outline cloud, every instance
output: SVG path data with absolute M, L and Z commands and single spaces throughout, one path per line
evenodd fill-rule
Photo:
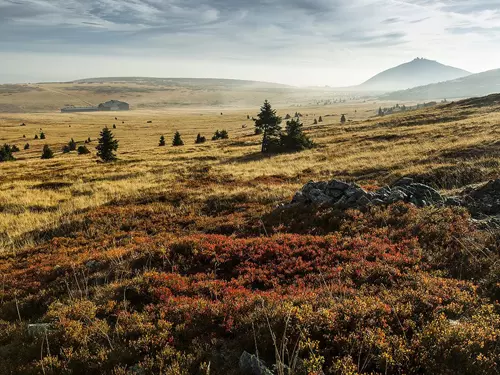
M 441 60 L 452 65 L 459 47 L 476 51 L 474 57 L 484 59 L 487 50 L 497 42 L 500 17 L 497 0 L 236 0 L 0 0 L 0 53 L 39 54 L 64 54 L 106 56 L 177 59 L 193 59 L 252 64 L 267 64 L 270 68 L 289 63 L 291 58 L 298 67 L 306 64 L 313 69 L 332 68 L 340 72 L 356 69 L 366 76 L 419 55 Z

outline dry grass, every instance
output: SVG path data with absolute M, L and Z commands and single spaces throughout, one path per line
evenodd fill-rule
M 363 184 L 385 184 L 404 175 L 429 176 L 442 167 L 447 188 L 459 188 L 466 183 L 492 177 L 497 173 L 500 150 L 500 114 L 488 108 L 463 110 L 459 108 L 434 109 L 378 118 L 368 118 L 377 109 L 377 103 L 360 103 L 354 105 L 300 108 L 307 131 L 319 147 L 309 151 L 263 158 L 259 153 L 259 138 L 253 135 L 252 121 L 247 119 L 246 114 L 254 115 L 259 110 L 225 110 L 222 117 L 219 109 L 174 109 L 166 111 L 141 110 L 119 113 L 62 114 L 58 113 L 26 114 L 3 114 L 0 118 L 0 142 L 18 145 L 21 149 L 25 143 L 30 143 L 31 149 L 16 154 L 18 161 L 0 164 L 0 247 L 17 248 L 32 244 L 38 232 L 52 228 L 71 220 L 74 215 L 108 202 L 153 192 L 185 191 L 201 202 L 209 197 L 246 195 L 257 201 L 284 202 L 307 180 L 337 178 L 357 181 Z M 102 127 L 118 125 L 114 133 L 120 142 L 119 162 L 109 165 L 97 163 L 94 150 L 97 136 Z M 89 137 L 94 141 L 89 145 L 92 155 L 62 154 L 60 150 L 72 137 L 80 144 Z M 210 139 L 215 129 L 228 129 L 230 140 L 193 145 L 198 132 Z M 44 143 L 49 145 L 57 152 L 54 159 L 45 161 L 39 159 Z M 174 149 L 169 144 L 175 130 L 180 130 L 186 146 Z M 338 123 L 338 116 L 325 115 L 344 113 L 355 120 L 344 125 Z M 158 139 L 163 133 L 167 139 L 167 147 L 157 147 Z M 47 136 L 46 140 L 33 140 L 41 128 Z M 294 113 L 297 108 L 279 108 L 279 114 Z M 316 126 L 312 125 L 314 117 L 323 115 L 324 122 Z M 453 167 L 454 176 L 446 176 L 448 166 Z M 470 178 L 471 169 L 476 175 Z

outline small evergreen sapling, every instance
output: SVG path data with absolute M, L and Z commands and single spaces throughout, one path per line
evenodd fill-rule
M 343 124 L 346 122 L 346 118 L 344 114 L 342 114 L 340 122 Z
M 10 161 L 14 161 L 15 159 L 13 155 L 12 154 L 12 149 L 10 145 L 5 144 L 1 147 L 0 148 L 0 162 Z
M 40 139 L 39 138 L 37 134 L 35 134 L 34 139 L 36 140 Z
M 78 155 L 80 155 L 89 154 L 90 152 L 86 146 L 82 145 L 78 147 L 77 151 Z
M 20 150 L 18 146 L 14 145 L 11 146 L 11 150 L 14 154 L 14 152 L 19 152 Z
M 68 145 L 70 151 L 75 151 L 77 146 L 77 145 L 73 138 L 71 138 L 70 143 L 69 141 Z
M 198 133 L 195 143 L 196 144 L 201 144 L 206 142 L 206 137 L 200 135 L 202 134 Z
M 53 151 L 51 149 L 48 145 L 44 145 L 42 153 L 41 159 L 50 159 L 54 157 Z
M 24 150 L 28 150 L 30 147 L 29 143 L 26 143 L 24 146 Z
M 40 139 L 46 139 L 45 133 L 43 132 L 41 132 L 40 135 Z
M 184 144 L 184 142 L 182 141 L 180 133 L 177 130 L 176 132 L 173 139 L 172 144 L 174 146 L 183 146 Z
M 116 160 L 116 154 L 114 153 L 118 148 L 118 141 L 114 139 L 114 135 L 106 126 L 101 132 L 98 140 L 98 144 L 96 148 L 97 150 L 97 155 L 102 161 L 106 162 L 110 162 Z
M 162 136 L 161 134 L 159 142 L 159 146 L 165 146 L 166 144 L 165 138 L 163 134 Z

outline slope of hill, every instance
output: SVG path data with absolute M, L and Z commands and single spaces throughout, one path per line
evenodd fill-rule
M 384 96 L 384 98 L 398 100 L 416 100 L 462 98 L 474 96 L 482 96 L 494 93 L 500 92 L 500 69 L 496 69 L 461 78 L 439 83 L 416 87 L 411 89 L 393 92 Z
M 291 88 L 292 86 L 277 83 L 257 81 L 232 79 L 204 78 L 168 78 L 146 77 L 101 77 L 97 78 L 90 78 L 72 81 L 71 83 L 79 84 L 94 83 L 127 83 L 147 85 L 154 85 L 180 87 L 217 87 L 232 88 L 236 87 L 269 88 Z
M 464 70 L 449 66 L 444 65 L 434 61 L 421 58 L 417 58 L 410 62 L 406 63 L 400 65 L 382 72 L 373 77 L 359 86 L 358 89 L 369 90 L 392 91 L 401 90 L 423 85 L 450 80 L 470 75 L 471 73 Z

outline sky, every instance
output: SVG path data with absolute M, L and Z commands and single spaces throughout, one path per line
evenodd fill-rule
M 128 76 L 171 77 L 203 77 L 259 80 L 303 86 L 343 86 L 359 84 L 381 71 L 419 57 L 423 57 L 474 72 L 500 68 L 500 0 L 79 0 L 0 0 L 0 83 L 63 81 L 93 77 Z

